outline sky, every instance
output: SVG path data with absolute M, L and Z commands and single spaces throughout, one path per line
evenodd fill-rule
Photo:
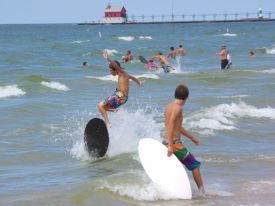
M 261 6 L 263 12 L 275 12 L 275 0 L 0 0 L 0 24 L 21 24 L 44 23 L 80 23 L 96 21 L 100 20 L 103 15 L 104 9 L 109 2 L 114 6 L 123 6 L 126 8 L 128 16 L 145 16 L 169 14 L 173 13 L 176 15 L 211 14 L 216 13 L 244 13 L 249 12 L 256 13 Z M 275 18 L 274 14 L 272 17 Z

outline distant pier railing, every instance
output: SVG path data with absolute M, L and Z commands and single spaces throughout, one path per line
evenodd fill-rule
M 233 21 L 231 22 L 246 21 L 275 21 L 275 12 L 269 12 L 262 12 L 259 16 L 259 12 L 255 12 L 253 13 L 249 12 L 245 13 L 224 13 L 202 14 L 180 14 L 182 15 L 174 14 L 151 15 L 128 15 L 127 18 L 127 23 L 125 24 L 146 23 L 183 23 L 210 22 L 227 22 Z M 99 19 L 98 21 L 93 21 L 89 22 L 81 23 L 78 25 L 93 24 L 102 24 Z
M 135 16 L 137 15 L 128 16 L 128 21 L 131 22 L 171 22 L 176 21 L 174 22 L 185 21 L 190 21 L 194 22 L 197 21 L 201 22 L 202 21 L 226 21 L 235 20 L 235 21 L 239 20 L 260 19 L 271 19 L 275 18 L 275 12 L 270 12 L 262 13 L 261 17 L 258 16 L 258 13 L 252 13 L 246 12 L 248 13 L 223 13 L 203 14 L 185 14 L 179 15 L 175 14 L 151 15 L 143 15 Z

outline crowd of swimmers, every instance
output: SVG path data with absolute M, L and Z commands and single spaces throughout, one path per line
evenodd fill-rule
M 170 48 L 167 55 L 166 55 L 161 52 L 159 52 L 155 55 L 146 59 L 140 55 L 139 58 L 145 65 L 144 68 L 147 69 L 154 69 L 158 70 L 161 69 L 166 73 L 171 72 L 169 71 L 174 70 L 175 65 L 179 66 L 182 57 L 186 55 L 186 51 L 183 47 L 183 45 L 179 45 L 178 49 L 176 50 L 172 45 Z M 219 56 L 220 60 L 220 69 L 223 70 L 231 68 L 233 64 L 231 58 L 231 57 L 227 48 L 225 45 L 221 45 L 220 51 L 215 54 Z M 125 63 L 130 62 L 134 59 L 134 57 L 131 51 L 132 50 L 127 50 L 125 55 L 121 57 L 121 63 Z M 249 50 L 249 57 L 256 57 L 255 52 L 251 50 L 250 52 Z M 86 60 L 82 64 L 83 67 L 88 67 L 90 66 Z M 144 58 L 144 63 L 141 59 L 142 58 Z

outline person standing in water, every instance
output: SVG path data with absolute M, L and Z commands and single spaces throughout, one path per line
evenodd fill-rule
M 109 63 L 109 67 L 110 73 L 114 76 L 118 76 L 118 82 L 117 87 L 113 94 L 98 104 L 98 109 L 101 114 L 103 117 L 105 122 L 110 129 L 111 125 L 107 113 L 107 111 L 113 112 L 116 112 L 118 107 L 119 107 L 127 102 L 129 89 L 130 80 L 132 80 L 138 84 L 140 87 L 143 83 L 143 81 L 138 80 L 138 79 L 131 75 L 130 75 L 121 68 L 119 62 L 115 60 L 114 61 L 110 59 L 107 51 L 104 51 L 103 56 Z
M 228 60 L 227 58 L 228 52 L 226 48 L 226 46 L 222 45 L 221 48 L 220 52 L 216 54 L 219 55 L 221 62 L 221 69 L 226 69 L 226 68 L 228 64 Z
M 129 50 L 127 50 L 126 55 L 122 57 L 122 63 L 125 63 L 133 60 L 133 56 L 131 51 Z
M 170 48 L 167 58 L 170 58 L 175 59 L 177 54 L 177 53 L 174 49 L 174 47 L 170 47 Z
M 192 134 L 182 127 L 183 117 L 183 107 L 185 104 L 189 95 L 189 89 L 184 85 L 178 85 L 175 91 L 175 99 L 166 106 L 164 114 L 164 118 L 165 124 L 164 133 L 165 139 L 162 143 L 167 146 L 167 155 L 170 156 L 174 153 L 179 160 L 184 164 L 189 171 L 192 171 L 192 174 L 198 188 L 202 193 L 205 193 L 204 187 L 200 171 L 200 162 L 196 160 L 194 156 L 189 152 L 183 142 L 181 141 L 180 136 L 183 135 L 192 141 L 195 145 L 200 145 L 200 141 Z
M 182 56 L 186 55 L 186 52 L 182 45 L 179 45 L 179 48 L 177 50 L 177 56 L 183 57 Z

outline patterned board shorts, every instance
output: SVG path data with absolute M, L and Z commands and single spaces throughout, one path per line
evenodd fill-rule
M 105 105 L 109 106 L 110 108 L 115 109 L 122 105 L 123 104 L 127 102 L 128 98 L 129 97 L 122 92 L 116 89 L 116 91 L 110 96 L 105 99 L 104 104 Z
M 162 68 L 166 74 L 167 73 L 170 72 L 171 68 L 169 65 L 165 64 L 164 65 L 163 63 Z
M 181 163 L 185 165 L 187 169 L 191 171 L 199 167 L 201 163 L 195 159 L 195 158 L 187 149 L 184 145 L 181 140 L 174 140 L 173 143 L 173 149 L 174 153 L 178 159 L 179 159 Z M 167 146 L 169 144 L 164 139 L 163 144 Z

